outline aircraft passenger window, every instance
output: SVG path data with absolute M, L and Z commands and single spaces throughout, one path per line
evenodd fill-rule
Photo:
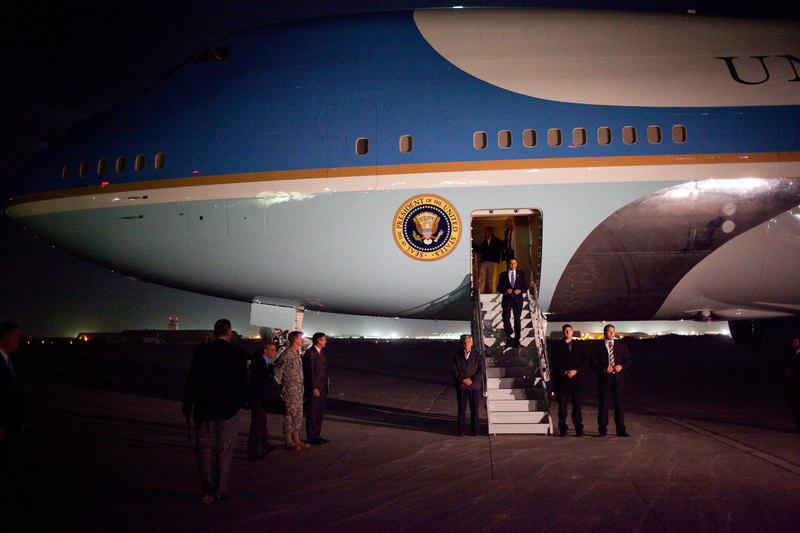
M 635 144 L 637 140 L 636 133 L 636 128 L 631 126 L 627 126 L 623 128 L 623 143 L 630 145 Z
M 587 131 L 583 128 L 575 128 L 572 133 L 573 145 L 578 146 L 582 146 L 586 145 L 587 141 Z
M 190 63 L 206 63 L 223 62 L 227 60 L 230 49 L 230 45 L 226 45 L 220 47 L 204 49 L 197 53 L 190 61 Z
M 155 169 L 160 170 L 165 168 L 165 153 L 158 153 L 155 157 Z
M 367 154 L 369 150 L 369 142 L 367 138 L 360 138 L 356 140 L 356 151 L 357 155 L 362 156 Z
M 69 179 L 71 174 L 71 164 L 65 164 L 63 168 L 62 169 L 62 179 Z
M 475 149 L 482 150 L 488 147 L 488 138 L 486 132 L 480 131 L 474 133 L 473 138 L 473 144 Z
M 660 144 L 662 141 L 662 129 L 658 126 L 649 126 L 647 132 L 648 137 L 648 141 L 652 144 Z
M 610 145 L 612 141 L 612 135 L 611 128 L 607 127 L 602 127 L 597 130 L 598 143 L 601 145 Z
M 512 147 L 512 133 L 508 130 L 503 130 L 498 133 L 498 147 L 505 149 Z
M 136 171 L 141 171 L 145 168 L 146 158 L 144 155 L 138 155 L 135 159 L 135 165 L 134 167 Z
M 672 129 L 672 135 L 674 143 L 685 143 L 687 140 L 687 131 L 685 126 L 679 125 L 675 125 Z
M 126 169 L 126 158 L 124 157 L 119 157 L 116 162 L 116 166 L 115 168 L 117 173 L 124 173 Z
M 98 175 L 103 175 L 107 173 L 107 160 L 105 159 L 100 159 L 98 163 L 97 171 Z
M 548 144 L 553 147 L 559 147 L 562 143 L 562 133 L 560 129 L 555 128 L 548 131 Z
M 89 170 L 89 166 L 88 162 L 82 162 L 80 166 L 79 167 L 79 175 L 80 177 L 84 177 L 88 176 Z
M 523 146 L 530 148 L 537 146 L 537 132 L 533 129 L 527 129 L 523 131 Z
M 399 148 L 402 153 L 410 153 L 413 148 L 413 141 L 412 136 L 408 135 L 404 135 L 400 137 Z

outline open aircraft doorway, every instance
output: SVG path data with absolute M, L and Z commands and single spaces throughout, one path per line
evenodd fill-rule
M 542 251 L 542 213 L 536 209 L 490 209 L 474 211 L 471 215 L 471 239 L 472 245 L 471 278 L 473 294 L 492 292 L 496 292 L 497 280 L 500 273 L 506 270 L 506 261 L 512 257 L 518 261 L 518 269 L 524 271 L 533 284 L 538 296 L 540 280 Z M 484 242 L 486 228 L 491 228 L 495 239 L 501 241 L 503 250 L 502 259 L 495 267 L 492 279 L 487 279 L 490 275 L 490 271 L 484 271 L 484 286 L 480 288 L 482 254 L 477 251 Z

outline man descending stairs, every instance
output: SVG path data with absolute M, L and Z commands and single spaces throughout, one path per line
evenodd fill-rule
M 480 294 L 481 335 L 474 335 L 475 339 L 483 339 L 486 357 L 487 415 L 490 434 L 552 434 L 552 425 L 548 410 L 549 402 L 547 388 L 549 373 L 544 345 L 544 331 L 546 323 L 538 309 L 532 309 L 530 300 L 526 292 L 521 315 L 521 331 L 519 337 L 519 346 L 505 338 L 503 328 L 501 294 Z

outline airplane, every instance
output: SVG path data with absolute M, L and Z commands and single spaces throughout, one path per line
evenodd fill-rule
M 290 313 L 297 325 L 304 310 L 391 317 L 469 320 L 477 272 L 471 244 L 491 225 L 500 236 L 509 218 L 514 223 L 516 256 L 531 276 L 539 304 L 550 320 L 575 321 L 673 319 L 727 320 L 738 343 L 749 344 L 766 320 L 800 314 L 800 198 L 800 26 L 795 22 L 755 21 L 695 16 L 535 9 L 422 9 L 285 23 L 236 33 L 197 53 L 157 85 L 76 126 L 30 161 L 4 192 L 6 212 L 27 229 L 69 253 L 137 279 L 214 296 L 250 302 L 252 325 L 274 326 Z

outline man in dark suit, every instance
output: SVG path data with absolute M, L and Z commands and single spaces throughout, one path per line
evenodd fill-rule
M 794 336 L 791 340 L 792 351 L 785 364 L 785 371 L 787 382 L 787 386 L 790 399 L 790 403 L 795 421 L 795 429 L 791 431 L 794 433 L 800 433 L 800 336 Z
M 318 332 L 313 335 L 312 340 L 313 346 L 306 351 L 303 356 L 303 369 L 305 381 L 305 389 L 308 395 L 307 402 L 306 429 L 308 445 L 322 445 L 328 443 L 328 439 L 322 438 L 320 434 L 325 412 L 326 402 L 328 391 L 328 382 L 327 365 L 323 349 L 326 345 L 327 339 L 324 333 Z
M 18 443 L 18 438 L 24 427 L 22 391 L 9 355 L 16 350 L 19 343 L 19 325 L 8 322 L 0 323 L 0 376 L 0 486 L 5 483 L 6 469 L 10 464 L 9 460 L 15 453 Z
M 498 282 L 497 291 L 502 294 L 502 314 L 507 346 L 519 346 L 520 341 L 521 323 L 521 314 L 523 303 L 523 294 L 528 288 L 526 278 L 524 272 L 516 270 L 517 264 L 516 259 L 511 259 L 508 263 L 508 270 L 500 274 Z M 512 330 L 510 317 L 513 310 L 514 316 L 514 327 Z
M 617 436 L 628 437 L 624 421 L 624 383 L 625 372 L 630 366 L 631 358 L 626 346 L 615 340 L 615 327 L 609 324 L 604 327 L 604 341 L 595 345 L 592 349 L 590 359 L 590 366 L 597 373 L 599 394 L 598 419 L 598 430 L 601 437 L 606 435 L 608 422 L 608 395 L 613 396 L 614 416 Z
M 554 343 L 551 353 L 551 361 L 556 393 L 559 406 L 558 415 L 558 426 L 561 437 L 567 437 L 567 421 L 568 404 L 571 399 L 572 405 L 572 419 L 577 437 L 584 436 L 582 418 L 582 396 L 584 385 L 584 375 L 588 368 L 588 358 L 583 341 L 572 339 L 573 331 L 572 325 L 566 324 L 562 328 L 564 337 Z
M 220 319 L 215 323 L 214 330 L 215 341 L 196 348 L 192 359 L 183 399 L 182 412 L 188 418 L 193 412 L 197 435 L 196 453 L 203 494 L 202 502 L 209 504 L 216 500 L 225 500 L 231 461 L 238 433 L 245 422 L 244 411 L 249 390 L 246 353 L 243 349 L 230 343 L 232 332 L 230 320 Z
M 515 234 L 514 221 L 513 217 L 509 217 L 506 221 L 506 229 L 504 234 L 503 245 L 504 250 L 503 257 L 506 261 L 508 261 L 515 258 Z
M 270 449 L 268 442 L 268 434 L 266 410 L 273 402 L 273 381 L 269 366 L 276 356 L 276 347 L 272 340 L 263 341 L 260 348 L 253 354 L 249 368 L 250 374 L 250 396 L 249 400 L 251 411 L 251 424 L 248 439 L 247 459 L 256 460 L 262 460 Z
M 458 437 L 464 436 L 466 427 L 466 414 L 467 402 L 470 406 L 471 420 L 471 428 L 473 436 L 479 436 L 479 411 L 481 391 L 483 384 L 483 366 L 480 353 L 472 349 L 473 345 L 473 340 L 471 336 L 465 334 L 462 338 L 462 348 L 455 354 L 452 364 L 452 371 L 457 392 L 458 412 Z

